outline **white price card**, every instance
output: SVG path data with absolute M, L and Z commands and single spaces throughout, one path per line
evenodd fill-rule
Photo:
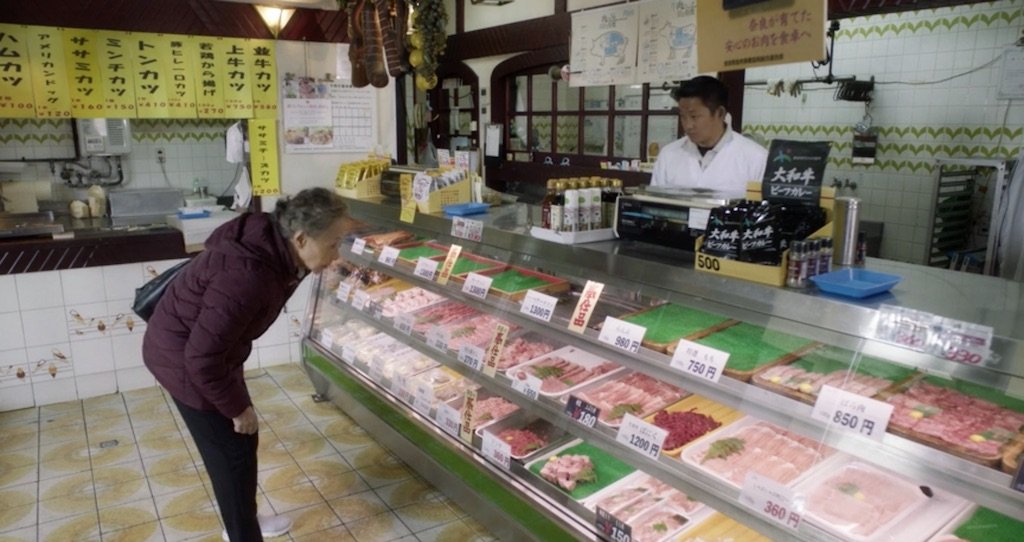
M 470 272 L 463 283 L 462 292 L 468 295 L 482 299 L 486 298 L 493 281 L 492 277 L 487 276 L 472 272 Z
M 439 426 L 447 433 L 457 438 L 460 436 L 460 429 L 461 415 L 459 411 L 448 404 L 444 402 L 438 402 L 436 409 L 436 420 Z
M 398 373 L 399 372 L 393 372 L 391 379 L 391 391 L 393 395 L 404 401 L 408 402 L 409 398 L 409 395 L 407 391 L 407 380 L 405 376 Z
M 327 350 L 331 350 L 333 345 L 333 336 L 324 334 L 321 331 L 321 337 L 320 342 L 323 347 Z
M 426 172 L 420 172 L 415 175 L 413 182 L 413 199 L 417 202 L 425 203 L 429 198 L 430 188 L 433 180 Z
M 435 326 L 427 331 L 425 338 L 428 345 L 433 348 L 443 353 L 447 352 L 449 340 L 450 340 L 450 333 L 445 331 L 440 326 Z
M 812 412 L 812 417 L 825 423 L 830 424 L 841 430 L 865 436 L 880 442 L 884 436 L 894 408 L 892 404 L 859 395 L 828 385 L 823 385 Z
M 689 210 L 689 214 L 687 228 L 691 230 L 706 230 L 710 217 L 710 209 L 695 208 L 691 207 Z
M 623 350 L 635 353 L 639 352 L 646 330 L 644 327 L 609 316 L 605 320 L 598 338 L 601 341 Z
M 362 255 L 365 250 L 366 244 L 366 240 L 362 238 L 358 238 L 353 241 L 352 250 L 353 254 Z
M 751 470 L 747 474 L 738 500 L 747 507 L 781 525 L 793 530 L 798 530 L 802 520 L 803 508 L 802 499 L 794 494 L 792 490 L 767 477 L 761 475 Z
M 379 384 L 382 384 L 384 380 L 383 369 L 383 363 L 379 362 L 373 362 L 368 364 L 369 373 L 370 379 Z
M 459 361 L 473 369 L 478 371 L 482 370 L 484 361 L 485 353 L 483 349 L 473 345 L 465 344 L 460 346 L 458 357 Z
M 994 328 L 946 318 L 943 318 L 939 329 L 934 339 L 934 348 L 944 359 L 969 365 L 983 365 L 991 356 L 991 344 Z
M 500 439 L 493 433 L 487 431 L 483 431 L 482 444 L 482 452 L 485 458 L 497 464 L 506 470 L 510 469 L 511 455 L 511 448 L 510 444 Z
M 671 362 L 671 366 L 685 373 L 717 383 L 721 377 L 723 373 L 730 355 L 728 352 L 718 350 L 683 339 L 679 341 Z
M 354 364 L 355 360 L 355 351 L 351 346 L 347 345 L 342 345 L 342 360 L 350 365 Z
M 538 398 L 539 391 L 543 382 L 537 377 L 524 371 L 522 374 L 518 374 L 511 377 L 512 385 L 513 389 L 533 400 Z
M 617 442 L 625 445 L 646 456 L 657 459 L 661 451 L 664 441 L 668 434 L 667 430 L 646 422 L 638 417 L 627 413 L 624 417 L 616 437 Z
M 414 317 L 408 313 L 403 313 L 395 316 L 393 323 L 395 329 L 407 335 L 411 335 L 414 324 Z
M 482 241 L 483 222 L 478 220 L 468 219 L 461 217 L 454 217 L 452 223 L 451 234 L 453 237 L 465 239 L 476 242 Z
M 415 390 L 413 402 L 414 409 L 426 417 L 429 417 L 434 400 L 434 393 L 432 388 L 428 385 L 424 383 L 418 383 Z
M 343 303 L 347 303 L 351 294 L 351 291 L 354 285 L 350 283 L 342 282 L 338 287 L 336 292 L 336 296 L 337 300 Z
M 578 333 L 584 333 L 587 325 L 593 312 L 596 307 L 604 287 L 603 283 L 591 281 L 587 281 L 571 317 L 569 323 L 569 329 Z
M 354 308 L 361 311 L 364 310 L 369 302 L 370 298 L 369 293 L 361 289 L 357 290 L 353 293 L 351 305 Z
M 392 267 L 394 266 L 398 258 L 399 254 L 399 249 L 392 247 L 384 247 L 381 252 L 378 258 L 379 262 L 387 266 Z
M 439 261 L 421 257 L 420 257 L 414 270 L 414 275 L 429 281 L 433 281 L 439 265 Z
M 520 312 L 541 320 L 546 322 L 550 322 L 559 299 L 533 290 L 529 290 L 522 301 Z

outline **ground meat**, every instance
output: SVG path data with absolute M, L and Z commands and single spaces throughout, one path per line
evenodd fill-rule
M 666 450 L 672 450 L 682 446 L 721 426 L 720 422 L 709 416 L 698 413 L 691 409 L 690 411 L 680 412 L 672 412 L 662 411 L 655 415 L 654 422 L 656 426 L 664 428 L 670 431 L 662 447 Z

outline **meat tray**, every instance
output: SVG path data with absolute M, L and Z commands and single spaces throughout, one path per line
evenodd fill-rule
M 561 447 L 546 453 L 525 465 L 526 469 L 532 473 L 541 481 L 541 485 L 553 490 L 554 495 L 567 495 L 574 501 L 579 502 L 600 490 L 613 484 L 636 470 L 635 468 L 606 453 L 601 449 L 577 439 Z M 543 467 L 550 459 L 563 455 L 584 455 L 589 457 L 594 467 L 595 475 L 595 481 L 588 483 L 581 483 L 573 491 L 568 492 L 540 476 L 540 472 Z
M 735 320 L 698 310 L 669 303 L 653 307 L 645 308 L 618 316 L 618 318 L 647 328 L 642 345 L 649 349 L 664 353 L 668 352 L 670 347 L 677 344 L 680 339 L 694 340 L 735 324 Z M 595 327 L 600 328 L 600 323 Z
M 507 429 L 529 429 L 547 442 L 541 447 L 522 455 L 512 454 L 512 458 L 521 461 L 527 461 L 536 456 L 563 444 L 567 434 L 552 425 L 544 419 L 528 415 L 520 410 L 508 416 L 483 427 L 477 428 L 475 434 L 482 439 L 485 432 L 497 436 Z
M 653 507 L 642 513 L 625 520 L 631 527 L 631 540 L 637 542 L 664 542 L 670 540 L 687 528 L 691 526 L 691 520 L 685 512 L 672 506 L 663 504 Z M 660 527 L 664 527 L 663 531 Z
M 983 507 L 969 505 L 959 513 L 934 535 L 928 542 L 1019 542 L 1021 533 L 1024 532 L 1024 521 L 1007 516 Z
M 638 372 L 616 373 L 594 380 L 572 393 L 567 393 L 560 398 L 560 402 L 567 403 L 571 394 L 601 408 L 598 419 L 601 425 L 614 429 L 621 425 L 623 414 L 628 412 L 642 418 L 659 410 L 687 396 L 689 392 L 675 386 L 663 383 Z M 652 391 L 627 384 L 628 388 L 636 391 L 620 399 L 618 396 L 626 391 L 617 392 L 609 387 L 633 379 L 641 379 L 644 383 L 656 387 L 661 393 L 653 396 Z M 634 402 L 645 397 L 653 397 L 648 408 L 637 409 L 643 405 Z M 594 395 L 598 393 L 602 393 L 602 401 Z M 609 398 L 609 392 L 616 394 Z M 614 404 L 609 404 L 609 399 Z
M 685 494 L 674 489 L 644 472 L 636 471 L 584 500 L 580 503 L 585 509 L 596 514 L 596 508 L 600 506 L 615 517 L 624 521 L 666 501 L 666 490 L 674 491 L 673 506 L 681 509 L 684 514 L 691 518 L 699 517 L 710 509 L 702 503 L 689 499 Z M 635 508 L 635 512 L 623 514 L 631 508 Z M 641 507 L 636 506 L 642 501 L 647 503 Z M 656 494 L 658 498 L 651 500 L 652 493 Z M 677 497 L 686 500 L 680 503 Z
M 485 421 L 481 423 L 476 423 L 474 428 L 474 433 L 514 414 L 521 410 L 516 406 L 512 411 L 505 415 Z M 504 398 L 489 391 L 484 388 L 477 389 L 477 401 L 480 401 L 497 397 L 504 400 Z M 446 403 L 453 408 L 461 412 L 465 395 L 460 395 Z M 477 441 L 473 443 L 478 449 L 480 446 L 480 442 Z M 476 438 L 479 439 L 479 433 Z
M 932 376 L 923 375 L 902 384 L 884 400 L 895 406 L 888 431 L 982 465 L 1001 470 L 1006 449 L 1022 437 L 1020 429 L 1024 424 L 1024 402 L 987 387 L 963 381 L 954 381 Z M 947 411 L 938 404 L 946 405 Z
M 482 273 L 502 267 L 507 265 L 505 263 L 478 255 L 467 253 L 462 253 L 457 259 L 451 272 L 451 281 L 458 284 L 462 283 L 470 272 Z M 442 264 L 447 256 L 441 255 L 433 258 Z
M 480 312 L 452 300 L 446 300 L 419 309 L 412 312 L 413 322 L 413 333 L 421 339 L 425 337 L 427 331 L 437 325 L 449 325 L 459 323 L 479 315 Z
M 747 542 L 771 542 L 771 539 L 760 534 L 748 527 L 716 511 L 676 538 L 676 542 L 703 542 L 711 540 L 731 540 Z
M 389 321 L 393 320 L 396 313 L 414 312 L 444 302 L 446 298 L 418 287 L 407 288 L 375 301 L 382 318 Z
M 520 327 L 499 317 L 488 314 L 481 315 L 466 319 L 447 325 L 441 326 L 442 331 L 449 334 L 448 351 L 454 351 L 457 355 L 462 345 L 470 345 L 485 348 L 492 339 L 498 324 L 504 324 L 512 331 L 518 331 Z
M 814 472 L 827 467 L 841 455 L 833 449 L 806 438 L 790 433 L 775 425 L 747 416 L 724 428 L 704 436 L 684 448 L 679 460 L 692 467 L 703 471 L 737 489 L 741 488 L 747 472 L 753 470 L 786 486 L 792 487 Z M 749 448 L 748 441 L 754 439 L 768 438 L 766 432 L 748 434 L 753 426 L 759 426 L 770 431 L 772 435 L 785 437 L 789 443 L 787 450 L 796 442 L 802 446 L 788 453 L 793 457 L 782 458 L 763 453 L 759 447 Z M 733 452 L 719 458 L 705 459 L 705 454 L 710 451 L 721 451 L 727 449 Z M 733 472 L 731 479 L 715 468 Z M 722 461 L 708 466 L 707 461 Z
M 550 359 L 557 357 L 576 365 L 587 371 L 592 370 L 606 363 L 612 363 L 605 359 L 572 346 L 567 346 L 509 369 L 505 373 L 511 378 L 525 379 L 528 370 L 532 367 L 539 365 Z M 560 381 L 553 384 L 568 386 L 560 389 L 540 388 L 539 394 L 549 398 L 553 398 L 572 393 L 605 374 L 613 374 L 623 370 L 623 368 L 614 363 L 615 367 L 606 373 L 602 373 L 580 381 L 573 380 L 568 382 L 559 379 L 560 375 L 556 375 L 547 379 L 553 378 Z
M 445 255 L 448 251 L 450 247 L 431 241 L 416 242 L 391 245 L 399 250 L 399 254 L 396 265 L 409 269 L 414 268 L 418 261 L 419 257 L 432 258 Z M 379 257 L 380 249 L 375 252 L 375 257 Z
M 664 409 L 669 412 L 682 412 L 691 411 L 708 416 L 722 424 L 718 427 L 700 436 L 687 443 L 672 449 L 663 449 L 662 454 L 673 457 L 678 456 L 685 447 L 706 435 L 711 435 L 735 422 L 743 417 L 742 413 L 726 406 L 697 395 L 692 395 Z M 646 421 L 653 424 L 657 412 L 647 417 Z
M 917 375 L 916 371 L 876 358 L 865 356 L 857 357 L 854 352 L 831 347 L 823 347 L 792 360 L 776 364 L 757 373 L 751 380 L 756 385 L 809 404 L 815 403 L 822 384 L 827 384 L 860 394 L 863 389 L 869 387 L 878 390 L 865 396 L 873 397 L 892 390 Z M 849 367 L 856 357 L 854 380 L 848 380 Z
M 723 328 L 696 339 L 697 343 L 730 353 L 724 373 L 732 378 L 746 382 L 759 372 L 778 364 L 785 363 L 796 359 L 820 347 L 820 343 L 741 322 Z M 673 356 L 678 344 L 672 344 L 668 349 L 668 355 Z
M 362 237 L 366 244 L 367 248 L 372 249 L 378 249 L 384 246 L 389 246 L 395 244 L 408 243 L 416 237 L 411 233 L 401 230 L 394 231 L 367 235 Z
M 953 516 L 968 506 L 968 502 L 947 492 L 927 486 L 928 497 L 924 486 L 893 473 L 845 456 L 825 469 L 821 469 L 798 485 L 796 491 L 804 496 L 807 503 L 804 510 L 804 519 L 843 539 L 858 542 L 925 542 Z
M 563 344 L 553 340 L 540 333 L 531 331 L 525 332 L 521 331 L 517 333 L 512 333 L 506 341 L 497 369 L 498 373 L 505 373 L 508 369 L 547 354 L 564 346 Z M 522 345 L 517 349 L 516 344 Z M 533 345 L 527 348 L 526 344 Z M 539 345 L 547 345 L 542 347 Z
M 523 268 L 505 265 L 481 272 L 479 274 L 491 277 L 493 280 L 489 294 L 496 297 L 516 301 L 521 300 L 531 290 L 551 295 L 556 295 L 567 291 L 571 288 L 568 281 L 553 276 Z M 532 279 L 529 285 L 523 284 L 523 287 L 515 287 L 503 285 L 504 277 L 512 277 L 513 274 Z

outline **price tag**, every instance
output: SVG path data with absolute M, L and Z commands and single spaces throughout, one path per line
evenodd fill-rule
M 575 395 L 571 395 L 567 403 L 565 411 L 572 419 L 585 426 L 591 428 L 595 427 L 599 418 L 600 410 L 597 406 L 579 398 Z
M 403 401 L 409 402 L 409 394 L 407 390 L 407 380 L 406 376 L 399 374 L 397 371 L 392 374 L 391 383 L 391 393 Z
M 482 370 L 484 361 L 485 354 L 485 350 L 473 345 L 465 344 L 460 347 L 458 357 L 459 361 L 473 369 L 478 371 Z
M 449 249 L 448 253 L 442 265 L 441 270 L 437 278 L 438 284 L 445 285 L 447 284 L 453 269 L 458 258 L 461 253 L 462 247 L 458 245 L 452 245 Z
M 394 266 L 398 258 L 399 254 L 399 249 L 392 247 L 384 247 L 381 252 L 378 258 L 379 262 L 387 266 L 392 267 Z
M 353 285 L 352 283 L 343 282 L 337 287 L 336 297 L 339 301 L 343 303 L 347 303 L 349 299 Z
M 528 369 L 521 374 L 514 375 L 511 379 L 513 389 L 524 395 L 532 400 L 537 400 L 539 392 L 542 385 L 542 381 L 534 375 L 527 373 Z
M 420 382 L 416 387 L 413 403 L 414 409 L 421 413 L 424 417 L 429 417 L 431 409 L 433 405 L 435 397 L 432 388 L 428 385 Z
M 747 507 L 781 525 L 793 530 L 798 530 L 802 519 L 803 505 L 795 498 L 792 490 L 778 483 L 751 470 L 747 474 L 738 500 Z
M 469 389 L 464 392 L 464 398 L 461 410 L 461 414 L 462 420 L 460 430 L 460 435 L 463 441 L 472 445 L 473 423 L 473 414 L 477 397 L 477 390 L 473 389 Z
M 595 523 L 598 532 L 603 534 L 606 539 L 612 542 L 632 542 L 631 527 L 602 508 L 598 507 Z
M 938 332 L 935 339 L 937 350 L 941 351 L 941 357 L 948 360 L 970 365 L 982 365 L 991 355 L 991 343 L 994 330 L 990 327 L 978 325 L 946 318 L 943 318 Z
M 436 419 L 442 430 L 456 438 L 459 438 L 461 429 L 460 421 L 461 417 L 460 412 L 448 404 L 443 402 L 438 402 L 436 409 Z
M 403 202 L 400 214 L 400 220 L 404 223 L 414 223 L 417 210 L 417 201 L 410 199 Z
M 395 329 L 407 335 L 411 335 L 414 324 L 414 317 L 408 313 L 403 313 L 395 316 L 393 323 Z
M 511 448 L 510 444 L 500 439 L 494 434 L 487 431 L 483 431 L 482 440 L 482 452 L 485 458 L 493 462 L 507 470 L 510 469 L 511 455 Z
M 462 292 L 468 295 L 482 299 L 486 298 L 493 281 L 491 277 L 472 272 L 470 272 L 463 283 Z
M 426 332 L 426 341 L 429 346 L 443 353 L 447 353 L 449 340 L 450 340 L 450 333 L 444 331 L 439 326 L 435 326 Z
M 646 456 L 657 459 L 661 451 L 664 441 L 668 434 L 667 430 L 646 422 L 635 416 L 628 413 L 624 415 L 622 423 L 616 437 L 617 442 L 625 445 Z
M 327 350 L 331 350 L 333 346 L 333 336 L 325 334 L 321 332 L 321 339 L 320 341 L 322 346 Z
M 683 339 L 679 341 L 671 362 L 671 366 L 685 373 L 717 383 L 723 373 L 730 355 L 728 352 L 721 351 Z
M 875 329 L 875 338 L 952 361 L 969 365 L 988 365 L 992 357 L 991 346 L 993 331 L 992 327 L 979 325 L 943 317 L 922 311 L 889 305 L 881 305 Z
M 353 294 L 351 303 L 353 308 L 360 311 L 364 310 L 369 302 L 370 298 L 369 294 L 365 290 L 356 290 Z
M 697 208 L 691 207 L 689 210 L 689 214 L 687 227 L 691 230 L 699 230 L 703 231 L 707 229 L 707 225 L 710 218 L 710 210 L 708 209 Z
M 559 299 L 533 290 L 529 290 L 524 298 L 519 312 L 541 320 L 545 322 L 550 322 Z
M 355 352 L 352 347 L 347 345 L 343 345 L 342 350 L 342 360 L 350 365 L 353 365 L 355 361 Z
M 888 403 L 861 396 L 826 384 L 821 390 L 812 412 L 812 417 L 831 425 L 841 430 L 865 436 L 877 441 L 881 441 L 885 434 L 894 406 Z
M 639 352 L 646 329 L 642 326 L 628 322 L 609 316 L 605 320 L 598 338 L 601 341 L 620 349 L 635 353 Z
M 587 281 L 578 301 L 572 316 L 570 320 L 569 329 L 578 333 L 584 333 L 585 329 L 603 291 L 604 284 L 592 281 Z
M 366 240 L 362 238 L 358 238 L 353 241 L 352 250 L 353 254 L 362 255 L 365 250 L 366 244 Z
M 499 361 L 500 361 L 507 338 L 510 333 L 510 328 L 504 324 L 497 324 L 495 331 L 486 351 L 485 362 L 483 370 L 484 374 L 493 378 L 496 373 Z
M 384 381 L 383 368 L 383 362 L 376 362 L 369 363 L 369 375 L 372 380 L 377 383 L 381 385 Z
M 439 264 L 438 261 L 422 257 L 420 257 L 414 270 L 414 275 L 429 281 L 433 281 Z
M 426 203 L 429 198 L 430 188 L 433 180 L 429 175 L 424 172 L 420 172 L 415 175 L 413 182 L 413 199 L 417 202 Z
M 452 223 L 451 234 L 453 237 L 465 239 L 476 242 L 482 241 L 483 222 L 478 220 L 468 219 L 461 217 L 454 217 Z

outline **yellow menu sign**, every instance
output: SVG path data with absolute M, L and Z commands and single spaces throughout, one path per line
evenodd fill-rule
M 225 118 L 224 93 L 221 83 L 221 63 L 216 46 L 217 38 L 209 37 L 195 37 L 193 42 L 194 52 L 191 56 L 194 60 L 195 66 L 194 70 L 197 78 L 196 96 L 197 116 L 201 118 Z
M 170 118 L 196 118 L 196 79 L 194 71 L 194 61 L 191 56 L 192 49 L 189 42 L 192 38 L 187 36 L 173 35 L 162 35 L 161 39 L 163 46 L 168 53 L 167 58 L 168 78 L 168 102 Z
M 63 29 L 63 44 L 71 99 L 72 115 L 78 118 L 101 118 L 106 116 L 99 58 L 96 51 L 97 32 L 92 30 L 74 29 Z
M 771 0 L 733 9 L 725 9 L 721 2 L 700 2 L 697 11 L 697 38 L 698 66 L 700 73 L 737 70 L 757 66 L 819 60 L 825 57 L 826 0 Z
M 145 33 L 131 33 L 130 37 L 133 56 L 132 60 L 134 73 L 137 110 L 139 118 L 168 118 L 170 111 L 168 96 L 170 82 L 167 57 L 169 52 L 164 48 L 162 35 Z
M 0 117 L 19 118 L 30 118 L 35 116 L 34 96 L 29 58 L 28 35 L 27 27 L 7 24 L 0 24 Z
M 277 98 L 277 76 L 275 52 L 275 42 L 271 40 L 253 40 L 249 39 L 245 41 L 249 47 L 251 63 L 251 87 L 253 108 L 252 112 L 254 118 L 276 118 L 278 109 Z
M 253 195 L 259 196 L 280 195 L 280 188 L 276 119 L 254 119 L 248 122 L 251 155 Z
M 243 39 L 220 38 L 217 44 L 218 57 L 223 59 L 222 68 L 222 86 L 224 90 L 224 105 L 226 116 L 230 118 L 248 118 L 252 116 L 253 105 L 252 101 L 250 63 L 250 50 Z
M 59 29 L 49 27 L 29 26 L 27 32 L 35 101 L 35 117 L 40 118 L 72 118 L 71 98 L 68 82 L 62 35 Z
M 106 115 L 114 118 L 137 117 L 136 106 L 134 76 L 131 61 L 130 40 L 125 32 L 98 32 L 97 37 L 98 42 L 97 53 L 99 58 L 105 109 Z

